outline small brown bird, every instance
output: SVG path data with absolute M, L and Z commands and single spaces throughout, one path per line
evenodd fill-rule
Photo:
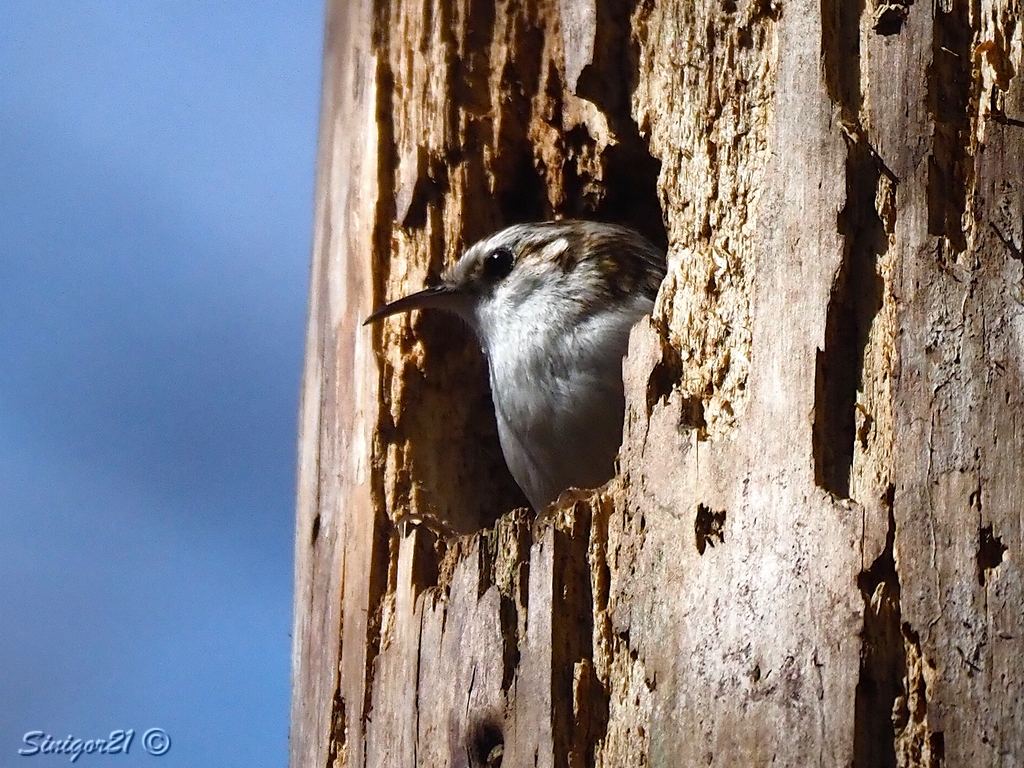
M 568 487 L 593 488 L 610 479 L 621 440 L 624 415 L 622 364 L 632 326 L 651 310 L 666 269 L 664 253 L 637 232 L 621 226 L 585 221 L 565 221 L 513 225 L 474 244 L 443 276 L 440 284 L 397 300 L 375 311 L 365 323 L 410 310 L 441 309 L 459 316 L 473 329 L 486 355 L 500 442 L 508 467 L 534 508 L 540 512 Z

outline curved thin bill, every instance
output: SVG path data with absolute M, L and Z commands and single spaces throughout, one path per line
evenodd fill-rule
M 443 284 L 435 287 L 428 288 L 396 300 L 379 308 L 366 318 L 363 324 L 364 326 L 375 322 L 392 315 L 422 309 L 434 309 L 451 310 L 458 295 L 458 290 L 450 285 Z

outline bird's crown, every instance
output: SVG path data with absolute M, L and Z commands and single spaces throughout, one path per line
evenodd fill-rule
M 482 296 L 489 294 L 500 284 L 507 281 L 521 282 L 526 289 L 532 284 L 567 279 L 594 301 L 611 301 L 640 293 L 653 299 L 665 273 L 664 255 L 651 243 L 634 231 L 617 225 L 577 220 L 565 220 L 513 225 L 479 241 L 468 249 L 462 258 L 444 273 L 441 280 L 447 285 Z

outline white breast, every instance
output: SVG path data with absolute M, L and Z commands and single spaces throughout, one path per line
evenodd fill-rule
M 620 446 L 624 412 L 622 366 L 631 327 L 652 309 L 653 301 L 638 295 L 627 305 L 585 314 L 567 325 L 555 319 L 566 316 L 565 300 L 573 302 L 572 312 L 580 313 L 574 298 L 541 289 L 512 313 L 498 305 L 481 314 L 479 332 L 488 357 L 491 385 L 501 444 L 509 469 L 535 509 L 542 510 L 568 487 L 590 488 L 602 484 L 613 475 L 615 459 Z

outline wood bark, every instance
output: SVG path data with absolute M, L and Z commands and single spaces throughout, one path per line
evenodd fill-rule
M 291 766 L 1024 766 L 1024 585 L 1022 579 L 1024 416 L 1024 22 L 1018 0 L 607 0 L 332 0 L 328 5 L 309 324 L 300 421 Z M 576 215 L 630 224 L 667 247 L 669 270 L 652 317 L 635 328 L 624 367 L 627 413 L 618 475 L 608 484 L 538 516 L 527 510 L 501 459 L 482 359 L 470 335 L 448 317 L 421 313 L 362 328 L 373 307 L 422 286 L 474 240 L 507 223 Z M 447 521 L 461 536 L 435 534 L 433 520 Z

